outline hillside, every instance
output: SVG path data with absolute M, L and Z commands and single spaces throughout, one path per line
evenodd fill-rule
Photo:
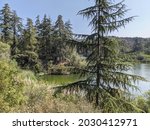
M 123 42 L 123 43 L 126 47 L 131 49 L 132 50 L 136 44 L 139 44 L 137 45 L 142 44 L 143 48 L 144 47 L 147 45 L 149 45 L 150 47 L 150 38 L 134 37 L 115 37 L 117 38 Z

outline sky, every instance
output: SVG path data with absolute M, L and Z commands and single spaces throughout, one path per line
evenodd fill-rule
M 88 25 L 88 21 L 84 18 L 81 16 L 77 15 L 78 11 L 82 9 L 86 8 L 92 5 L 94 0 L 0 0 L 0 9 L 7 3 L 9 4 L 12 10 L 16 10 L 19 17 L 23 18 L 23 19 L 25 23 L 26 18 L 31 18 L 35 20 L 36 16 L 39 14 L 42 20 L 44 14 L 46 14 L 51 17 L 53 24 L 57 18 L 58 15 L 62 15 L 64 20 L 65 21 L 66 21 L 70 20 L 72 24 L 73 30 L 74 33 L 85 34 L 89 34 L 91 33 L 91 29 Z M 111 34 L 112 35 L 123 37 L 150 37 L 150 0 L 125 0 L 125 3 L 127 7 L 127 9 L 130 9 L 126 16 L 138 16 L 124 28 L 120 28 L 118 31 Z M 116 2 L 120 2 L 122 0 L 113 0 L 116 4 Z

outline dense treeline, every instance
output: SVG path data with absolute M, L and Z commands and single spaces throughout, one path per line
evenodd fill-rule
M 71 22 L 69 21 L 63 22 L 63 18 L 60 14 L 53 25 L 51 20 L 49 16 L 44 15 L 41 21 L 40 16 L 37 16 L 34 23 L 32 19 L 28 18 L 27 19 L 26 25 L 23 25 L 22 20 L 17 14 L 16 11 L 11 10 L 8 4 L 5 4 L 3 8 L 0 11 L 0 39 L 11 46 L 11 55 L 12 59 L 15 59 L 21 68 L 34 70 L 34 72 L 57 73 L 61 73 L 62 66 L 58 65 L 62 63 L 64 64 L 77 66 L 86 64 L 83 57 L 77 53 L 79 53 L 87 57 L 89 52 L 86 47 L 82 48 L 77 46 L 75 48 L 71 48 L 67 41 L 74 39 L 72 29 Z M 149 48 L 150 44 L 149 43 L 149 39 L 135 38 L 119 38 L 123 43 L 123 48 L 120 48 L 125 52 L 132 52 L 133 57 L 138 60 L 143 61 L 149 61 Z M 145 52 L 141 54 L 137 54 L 137 52 Z M 63 72 L 66 73 L 68 72 Z
M 150 46 L 150 38 L 146 38 L 134 37 L 117 37 L 126 45 L 124 45 L 126 48 L 127 49 L 130 51 L 147 51 L 145 50 L 149 48 L 146 47 Z
M 145 63 L 150 63 L 150 38 L 143 38 L 137 37 L 129 38 L 131 37 L 127 37 L 123 38 L 119 38 L 122 42 L 123 43 L 122 50 L 125 53 L 131 54 L 130 55 L 134 61 Z
M 45 14 L 41 21 L 39 16 L 37 16 L 36 19 L 35 24 L 32 19 L 28 18 L 27 17 L 27 22 L 25 26 L 23 25 L 22 20 L 17 14 L 16 11 L 12 11 L 7 3 L 4 6 L 0 12 L 0 39 L 11 46 L 11 56 L 14 60 L 15 58 L 17 62 L 21 67 L 21 68 L 30 69 L 36 72 L 45 71 L 47 72 L 49 70 L 49 66 L 56 65 L 62 62 L 70 61 L 72 52 L 71 54 L 71 48 L 67 45 L 67 41 L 72 39 L 73 37 L 72 29 L 70 21 L 65 22 L 64 23 L 63 18 L 60 14 L 54 24 L 52 24 L 51 18 L 47 16 Z M 76 49 L 73 49 L 74 52 L 76 52 Z

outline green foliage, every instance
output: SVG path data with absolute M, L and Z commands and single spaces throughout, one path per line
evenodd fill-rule
M 144 53 L 146 52 L 138 52 L 136 53 L 132 53 L 131 56 L 134 60 L 135 62 L 146 63 L 150 63 L 150 55 L 146 54 Z
M 7 61 L 4 60 L 0 61 L 0 71 L 2 75 L 0 76 L 1 88 L 1 92 L 0 92 L 3 96 L 4 100 L 9 103 L 10 106 L 12 106 L 16 104 L 19 104 L 22 99 L 22 84 L 20 83 L 19 82 L 16 76 L 14 76 L 18 73 L 17 69 L 16 64 L 11 61 Z M 10 66 L 11 64 L 11 68 Z
M 144 94 L 144 97 L 148 106 L 149 113 L 150 111 L 150 90 L 148 91 Z
M 48 68 L 48 64 L 51 59 L 52 61 L 52 38 L 51 33 L 52 35 L 52 30 L 51 21 L 49 17 L 48 19 L 46 15 L 44 15 L 44 17 L 41 23 L 38 17 L 36 21 L 36 22 L 38 42 L 38 50 L 39 58 L 42 62 L 43 66 L 43 69 L 44 67 L 47 72 Z
M 1 36 L 2 41 L 10 44 L 12 37 L 12 32 L 11 34 L 12 28 L 12 22 L 11 24 L 12 20 L 12 16 L 11 18 L 12 14 L 12 13 L 8 4 L 5 4 L 2 10 L 0 10 L 0 24 L 1 32 L 2 38 Z
M 10 55 L 10 51 L 9 53 L 10 49 L 10 46 L 4 43 L 0 42 L 0 59 L 8 59 Z
M 134 52 L 143 51 L 143 44 L 140 42 L 139 44 L 138 39 L 135 39 L 135 42 L 133 46 L 133 50 Z
M 49 113 L 60 113 L 81 112 L 85 113 L 83 112 L 101 112 L 97 109 L 93 108 L 94 107 L 83 99 L 80 98 L 80 102 L 78 98 L 74 96 L 74 97 L 69 95 L 67 96 L 62 94 L 62 95 L 56 98 L 52 95 L 54 93 L 50 91 L 49 88 L 45 87 L 44 88 L 44 84 L 42 85 L 41 83 L 39 84 L 43 86 L 41 87 L 36 83 L 34 81 L 34 86 L 35 84 L 37 85 L 33 87 L 35 88 L 29 89 L 26 91 L 28 96 L 28 100 L 27 100 L 26 104 L 23 105 L 18 109 L 14 111 L 19 112 L 27 112 L 42 113 L 40 112 Z
M 69 40 L 73 38 L 73 36 L 71 24 L 69 20 L 66 22 L 63 21 L 63 16 L 59 15 L 54 25 L 51 24 L 51 19 L 45 15 L 44 14 L 44 19 L 40 20 L 40 16 L 37 16 L 34 26 L 32 19 L 28 18 L 26 26 L 23 27 L 22 20 L 17 14 L 16 11 L 12 11 L 9 6 L 8 4 L 5 4 L 2 10 L 0 10 L 0 27 L 1 33 L 0 31 L 1 40 L 11 45 L 11 58 L 16 60 L 21 68 L 28 69 L 30 69 L 36 72 L 38 72 L 42 71 L 46 74 L 49 68 L 49 63 L 56 64 L 66 61 L 66 56 L 68 53 L 68 51 L 66 55 L 66 51 L 68 47 L 67 43 L 68 41 Z
M 21 67 L 25 69 L 30 69 L 34 71 L 35 72 L 39 72 L 40 70 L 40 62 L 38 58 L 37 47 L 36 30 L 31 19 L 27 19 L 27 23 L 26 28 L 23 32 L 23 34 L 21 42 L 18 46 L 19 50 L 19 52 L 15 55 L 13 56 Z
M 12 28 L 13 38 L 13 42 L 11 46 L 11 55 L 12 57 L 18 53 L 18 47 L 19 41 L 19 37 L 22 32 L 23 29 L 21 28 L 23 27 L 22 22 L 21 20 L 23 20 L 19 17 L 18 17 L 16 12 L 14 11 L 13 10 L 12 17 Z
M 113 92 L 107 93 L 107 92 L 103 92 L 103 94 L 101 98 L 101 104 L 102 112 L 113 113 L 117 112 L 121 113 L 125 112 L 123 113 L 136 113 L 143 112 L 144 110 L 140 108 L 141 107 L 135 105 L 129 98 L 127 94 L 123 93 L 119 95 L 115 93 L 115 95 L 111 93 Z
M 66 56 L 65 56 L 67 60 L 67 61 L 70 65 L 75 67 L 76 68 L 80 68 L 81 66 L 81 68 L 85 67 L 87 63 L 86 62 L 86 57 L 84 57 L 80 55 L 78 54 L 80 53 L 78 53 L 76 48 L 70 49 L 72 48 L 68 48 L 66 51 Z
M 9 111 L 14 107 L 23 103 L 24 99 L 23 90 L 23 85 L 18 77 L 18 75 L 20 72 L 19 68 L 17 66 L 16 62 L 9 60 L 8 56 L 9 54 L 9 46 L 3 43 L 0 43 L 1 48 L 0 50 L 1 50 L 4 51 L 2 57 L 0 57 L 0 74 L 1 72 L 0 79 L 0 102 L 1 106 L 0 110 L 1 112 L 5 112 Z M 5 53 L 5 59 L 3 58 L 4 56 Z M 0 52 L 1 54 L 1 51 Z
M 132 61 L 131 59 L 128 61 L 132 62 L 135 61 L 133 62 L 149 63 L 150 61 L 149 57 L 150 57 L 149 52 L 150 48 L 149 50 L 150 43 L 149 45 L 150 42 L 150 39 L 148 38 L 144 38 L 134 37 L 132 38 L 127 37 L 123 38 L 117 38 L 121 40 L 123 46 L 121 47 L 121 51 L 126 54 L 132 58 Z
M 35 72 L 41 72 L 39 71 L 43 68 L 41 68 L 41 64 L 38 60 L 38 56 L 37 53 L 35 53 L 31 51 L 25 51 L 24 54 L 18 54 L 14 56 L 14 57 L 18 63 L 20 67 L 21 66 L 24 70 L 25 69 L 33 70 Z
M 134 102 L 136 106 L 142 110 L 144 110 L 142 111 L 148 113 L 149 111 L 149 107 L 146 100 L 143 96 L 140 96 L 136 97 L 136 98 Z
M 60 15 L 59 15 L 55 23 L 53 37 L 53 46 L 52 50 L 53 49 L 52 53 L 54 60 L 53 58 L 54 64 L 57 64 L 61 62 L 66 61 L 66 54 L 67 56 L 66 51 L 67 53 L 69 52 L 68 49 L 69 49 L 67 45 L 69 39 L 70 41 L 72 38 L 72 33 L 71 29 L 72 29 L 71 25 L 69 21 L 65 23 L 63 21 L 63 17 Z
M 59 65 L 51 65 L 48 70 L 48 73 L 51 74 L 61 75 L 70 74 L 70 72 L 69 67 L 67 67 L 62 64 L 57 64 Z

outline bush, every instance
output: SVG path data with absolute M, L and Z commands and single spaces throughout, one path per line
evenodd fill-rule
M 150 90 L 148 91 L 144 94 L 144 96 L 146 100 L 147 106 L 148 104 L 149 111 L 150 113 Z
M 138 57 L 137 55 L 137 60 L 143 61 L 144 60 L 144 56 L 139 55 Z
M 148 48 L 144 50 L 145 54 L 150 55 L 150 48 Z
M 39 60 L 38 61 L 38 57 L 36 53 L 32 52 L 27 52 L 23 54 L 18 54 L 13 57 L 17 62 L 20 67 L 24 69 L 29 69 L 37 73 L 41 71 L 42 67 L 41 69 L 41 64 Z
M 41 88 L 37 89 L 35 90 L 37 91 L 32 91 L 32 93 L 29 97 L 28 102 L 23 106 L 16 110 L 14 111 L 17 112 L 27 112 L 42 113 L 40 112 L 47 113 L 74 113 L 79 112 L 77 113 L 83 112 L 81 113 L 89 112 L 91 113 L 96 112 L 100 112 L 100 110 L 94 108 L 92 104 L 88 103 L 83 99 L 78 100 L 70 98 L 69 96 L 64 99 L 63 96 L 61 96 L 58 98 L 53 97 L 52 92 L 44 94 L 46 91 Z M 66 99 L 67 98 L 69 99 Z
M 145 98 L 142 96 L 138 96 L 134 102 L 135 102 L 136 106 L 142 110 L 144 111 L 142 112 L 149 112 L 148 107 L 148 105 Z
M 23 91 L 23 85 L 18 78 L 19 69 L 17 67 L 15 62 L 14 61 L 4 60 L 0 60 L 0 75 L 1 73 L 0 78 L 0 101 L 3 105 L 2 106 L 2 110 L 0 110 L 1 111 L 5 110 L 7 111 L 9 107 L 11 108 L 17 106 L 15 105 L 20 105 L 23 101 L 24 100 Z
M 11 110 L 14 107 L 23 103 L 24 99 L 23 89 L 23 85 L 18 77 L 19 72 L 20 74 L 20 70 L 17 66 L 16 62 L 9 59 L 10 55 L 10 49 L 9 45 L 8 45 L 4 43 L 0 42 L 0 107 L 0 112 L 7 112 Z
M 0 59 L 8 59 L 10 55 L 10 46 L 4 43 L 0 42 Z

